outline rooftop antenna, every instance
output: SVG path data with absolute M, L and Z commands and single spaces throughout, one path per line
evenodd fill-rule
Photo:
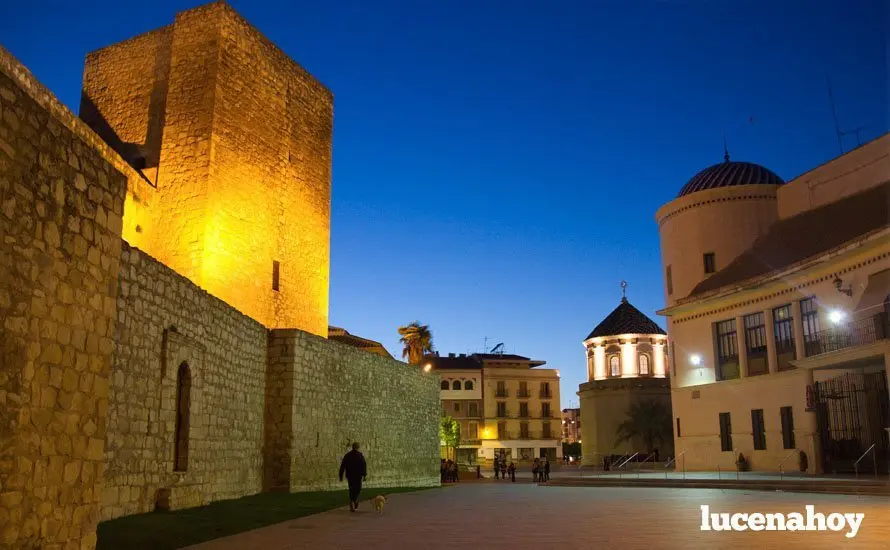
M 724 162 L 728 162 L 730 161 L 730 157 L 727 145 L 727 141 L 724 133 L 723 139 L 724 145 Z
M 484 337 L 483 353 L 486 353 L 487 348 L 488 350 L 487 342 L 489 338 L 487 337 L 488 336 Z
M 626 289 L 628 285 L 627 281 L 622 280 L 620 284 L 622 291 L 622 302 L 625 303 L 627 302 L 626 295 Z
M 826 82 L 835 128 L 836 135 L 841 155 L 843 155 L 844 151 L 842 141 L 842 133 L 840 129 L 837 115 L 830 80 L 826 76 Z

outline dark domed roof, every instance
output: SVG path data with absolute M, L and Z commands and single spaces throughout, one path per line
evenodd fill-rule
M 743 185 L 781 185 L 785 183 L 777 174 L 764 167 L 753 163 L 727 160 L 721 163 L 711 166 L 701 171 L 688 181 L 677 195 L 681 197 L 699 191 L 710 189 Z
M 607 316 L 600 324 L 596 326 L 586 339 L 607 336 L 615 336 L 623 334 L 666 334 L 664 330 L 644 314 L 629 303 L 626 299 L 622 299 L 620 305 Z

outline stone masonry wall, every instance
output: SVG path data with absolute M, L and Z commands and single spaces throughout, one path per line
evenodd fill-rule
M 180 275 L 140 251 L 124 244 L 121 260 L 112 373 L 109 397 L 106 479 L 101 505 L 103 519 L 153 510 L 159 495 L 169 492 L 169 507 L 176 509 L 257 493 L 262 489 L 263 420 L 266 360 L 266 331 L 263 326 L 210 295 Z M 188 467 L 184 473 L 173 472 L 177 369 L 182 363 L 188 364 L 192 380 L 191 386 Z
M 95 545 L 101 487 L 111 352 L 124 200 L 127 179 L 106 156 L 100 140 L 55 99 L 32 75 L 4 50 L 0 49 L 0 318 L 3 324 L 0 333 L 0 546 L 7 548 L 91 548 Z
M 266 428 L 267 456 L 264 486 L 269 489 L 279 488 L 294 491 L 334 489 L 344 486 L 336 481 L 340 459 L 353 440 L 360 442 L 369 466 L 368 486 L 434 486 L 439 484 L 439 378 L 409 365 L 296 330 L 272 330 L 269 336 L 266 407 Z
M 221 1 L 178 13 L 173 24 L 91 53 L 86 60 L 81 115 L 129 161 L 142 163 L 142 173 L 157 189 L 143 189 L 125 215 L 124 238 L 240 311 L 272 328 L 296 328 L 327 336 L 330 245 L 331 156 L 333 101 L 330 91 Z M 279 263 L 279 288 L 273 289 L 273 262 Z

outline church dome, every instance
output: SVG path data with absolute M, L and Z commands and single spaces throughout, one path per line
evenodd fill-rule
M 592 331 L 585 340 L 598 337 L 615 336 L 626 334 L 666 334 L 664 330 L 648 317 L 628 302 L 625 297 L 621 302 L 618 307 L 614 310 L 598 325 Z
M 777 174 L 762 166 L 751 162 L 729 161 L 727 156 L 726 161 L 711 166 L 701 171 L 690 179 L 679 192 L 678 197 L 701 191 L 710 189 L 743 185 L 781 185 L 785 183 Z

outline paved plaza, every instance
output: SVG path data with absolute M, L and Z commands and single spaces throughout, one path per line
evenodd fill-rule
M 470 483 L 414 493 L 392 495 L 383 514 L 375 514 L 370 502 L 363 502 L 360 512 L 352 514 L 343 508 L 196 545 L 194 550 L 277 549 L 321 549 L 463 548 L 556 549 L 629 548 L 668 549 L 779 548 L 783 549 L 890 548 L 890 498 L 709 489 L 547 487 L 524 483 L 482 483 Z M 712 512 L 776 513 L 804 512 L 804 505 L 813 504 L 820 513 L 849 512 L 866 513 L 855 539 L 846 539 L 843 532 L 702 532 L 700 505 L 709 504 Z

